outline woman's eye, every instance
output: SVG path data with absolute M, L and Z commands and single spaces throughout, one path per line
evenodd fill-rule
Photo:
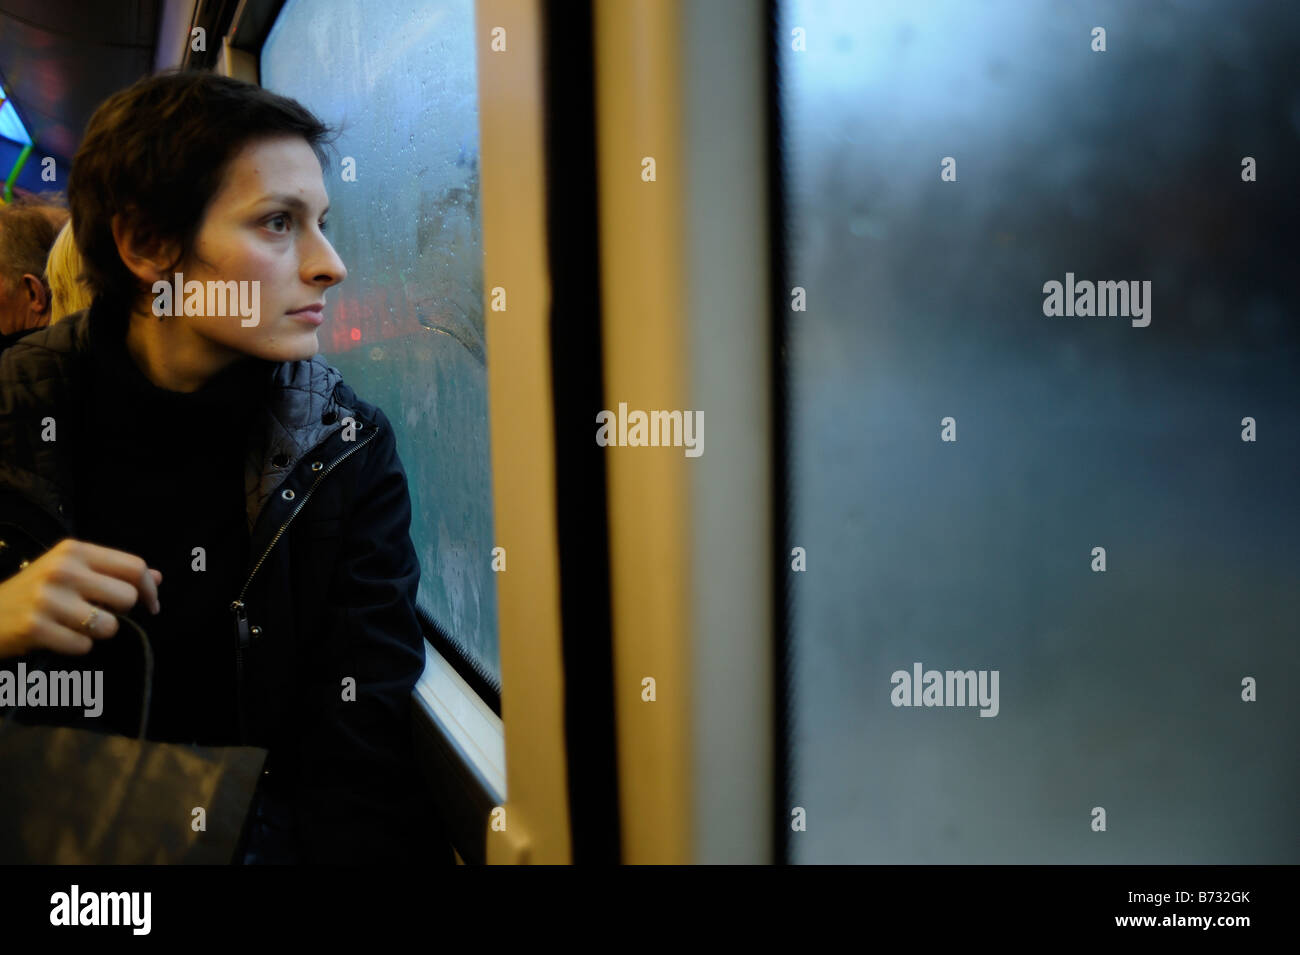
M 327 228 L 328 223 L 323 220 L 319 222 L 318 226 L 321 232 L 325 232 Z
M 272 228 L 272 231 L 282 231 L 276 227 L 277 223 L 282 224 L 287 230 L 288 224 L 288 217 L 284 214 L 277 214 L 266 221 L 266 225 Z

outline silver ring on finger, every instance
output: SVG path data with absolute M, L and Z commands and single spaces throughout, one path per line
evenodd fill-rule
M 100 611 L 96 607 L 81 624 L 82 629 L 89 633 L 93 633 L 95 624 Z

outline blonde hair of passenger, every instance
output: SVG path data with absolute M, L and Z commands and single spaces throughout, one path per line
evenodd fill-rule
M 46 277 L 51 293 L 51 308 L 50 325 L 69 315 L 90 307 L 93 295 L 79 277 L 83 270 L 83 261 L 74 241 L 71 220 L 62 227 L 50 250 L 46 265 Z

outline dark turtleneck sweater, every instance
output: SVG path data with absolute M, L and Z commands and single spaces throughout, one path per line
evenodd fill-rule
M 91 313 L 85 415 L 75 466 L 76 531 L 79 538 L 136 554 L 164 576 L 159 590 L 160 614 L 154 616 L 142 600 L 127 614 L 148 633 L 154 657 L 149 739 L 216 745 L 238 742 L 236 632 L 229 606 L 239 593 L 249 569 L 249 540 L 245 515 L 244 454 L 255 411 L 263 403 L 275 363 L 251 357 L 230 364 L 194 393 L 169 392 L 150 383 L 125 348 L 127 317 L 123 310 L 97 306 Z M 103 667 L 105 707 L 100 726 L 134 736 L 138 725 L 142 683 L 142 650 L 125 627 L 113 639 L 98 641 L 79 668 Z M 196 564 L 195 547 L 204 549 L 204 564 Z

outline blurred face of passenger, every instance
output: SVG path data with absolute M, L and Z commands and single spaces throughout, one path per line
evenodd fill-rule
M 7 335 L 26 330 L 36 329 L 48 324 L 50 316 L 50 294 L 41 277 L 31 274 L 11 277 L 0 272 L 0 335 Z
M 169 261 L 164 254 L 126 262 L 139 277 L 173 284 L 175 270 L 182 273 L 184 282 L 222 282 L 257 283 L 257 324 L 245 326 L 237 308 L 223 309 L 234 314 L 181 315 L 181 301 L 173 301 L 174 314 L 160 321 L 152 316 L 154 297 L 143 300 L 137 311 L 149 313 L 148 321 L 134 321 L 128 337 L 137 360 L 156 383 L 178 391 L 190 391 L 220 369 L 246 355 L 277 362 L 310 359 L 319 349 L 317 318 L 328 321 L 328 313 L 310 307 L 323 306 L 327 290 L 345 279 L 347 270 L 323 232 L 328 203 L 320 164 L 308 143 L 300 137 L 290 136 L 251 141 L 228 162 L 222 183 L 210 201 L 188 257 L 174 270 L 163 271 L 158 264 Z

